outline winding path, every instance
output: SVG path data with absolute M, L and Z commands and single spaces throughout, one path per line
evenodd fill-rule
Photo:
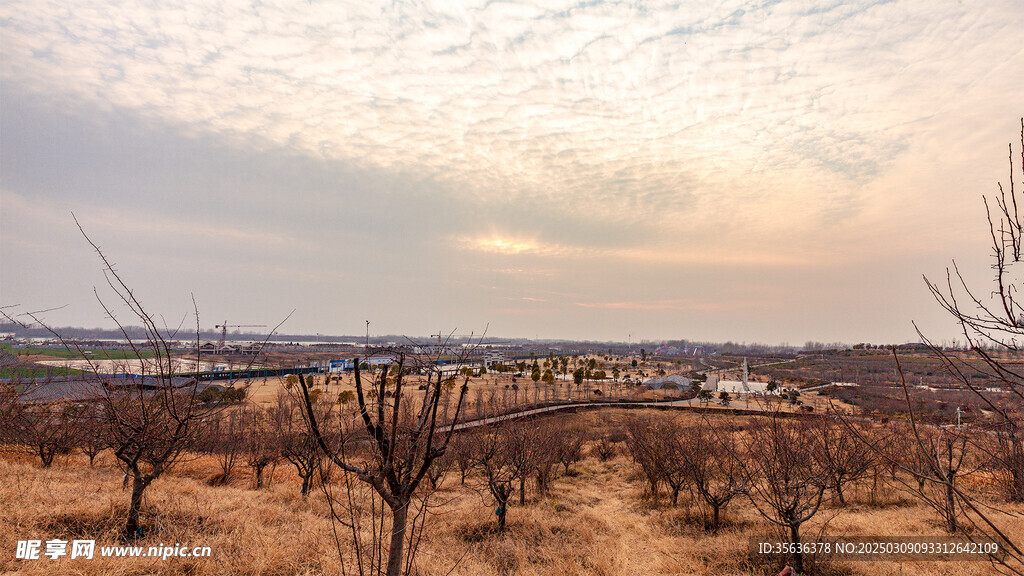
M 615 401 L 593 402 L 575 402 L 550 405 L 494 416 L 465 421 L 455 425 L 454 430 L 460 430 L 472 428 L 544 414 L 581 409 L 619 408 L 635 409 L 640 408 L 669 409 L 687 409 L 696 411 L 719 412 L 733 414 L 757 414 L 765 411 L 764 407 L 758 406 L 743 408 L 716 408 L 701 406 L 697 398 L 685 400 L 665 401 Z

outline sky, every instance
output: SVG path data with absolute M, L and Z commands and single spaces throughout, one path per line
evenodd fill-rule
M 0 4 L 0 304 L 13 313 L 47 309 L 45 321 L 60 326 L 110 326 L 99 299 L 129 323 L 106 285 L 101 263 L 76 225 L 72 213 L 149 311 L 171 325 L 194 323 L 193 297 L 204 329 L 220 323 L 277 325 L 285 332 L 334 335 L 370 333 L 425 336 L 439 331 L 513 337 L 630 341 L 675 339 L 802 344 L 806 341 L 896 343 L 919 340 L 913 322 L 934 340 L 956 338 L 956 327 L 930 297 L 922 275 L 941 281 L 954 259 L 972 285 L 987 290 L 991 250 L 982 198 L 1009 182 L 1008 143 L 1018 146 L 1024 105 L 1024 8 L 1020 0 L 752 1 L 351 2 L 318 0 L 185 2 L 76 0 L 11 2 Z

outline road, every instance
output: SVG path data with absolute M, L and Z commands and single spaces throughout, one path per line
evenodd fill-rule
M 645 408 L 668 409 L 696 409 L 729 411 L 733 413 L 754 413 L 763 412 L 766 408 L 756 405 L 742 408 L 738 407 L 721 408 L 713 407 L 702 407 L 699 400 L 695 398 L 687 400 L 665 401 L 619 401 L 597 402 L 576 402 L 545 406 L 506 414 L 463 422 L 455 426 L 455 430 L 460 430 L 472 428 L 544 414 L 568 410 L 610 408 Z

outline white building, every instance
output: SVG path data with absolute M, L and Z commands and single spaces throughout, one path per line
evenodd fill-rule
M 768 384 L 760 382 L 750 382 L 723 380 L 718 381 L 716 390 L 719 392 L 725 391 L 732 395 L 739 394 L 766 394 Z
M 749 380 L 749 372 L 747 363 L 745 358 L 743 365 L 742 379 L 737 381 L 729 380 L 719 380 L 717 375 L 713 376 L 715 382 L 713 390 L 717 392 L 726 392 L 731 395 L 750 394 L 768 394 L 768 383 L 752 381 Z M 705 385 L 704 389 L 713 389 L 708 387 L 712 380 L 712 375 L 709 374 L 708 381 Z M 772 394 L 778 394 L 780 390 L 776 389 Z

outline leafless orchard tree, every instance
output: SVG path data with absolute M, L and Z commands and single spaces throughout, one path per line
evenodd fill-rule
M 814 454 L 821 461 L 822 467 L 829 475 L 829 487 L 834 493 L 840 505 L 846 505 L 844 489 L 847 485 L 864 477 L 869 471 L 874 461 L 874 452 L 870 446 L 860 440 L 858 435 L 849 428 L 854 427 L 862 428 L 860 436 L 867 436 L 867 433 L 860 424 L 851 422 L 844 423 L 828 416 L 814 418 L 813 432 L 817 445 Z
M 84 419 L 84 407 L 62 402 L 54 403 L 36 403 L 26 404 L 15 401 L 11 410 L 4 414 L 4 419 L 0 426 L 0 441 L 9 446 L 19 447 L 38 456 L 43 467 L 50 467 L 57 455 L 68 454 L 79 445 Z
M 602 434 L 594 440 L 593 453 L 601 462 L 607 462 L 616 456 L 618 452 L 618 444 L 606 434 Z
M 542 497 L 548 495 L 558 460 L 563 451 L 563 445 L 574 442 L 574 437 L 570 434 L 565 433 L 566 425 L 557 419 L 547 418 L 538 421 L 535 427 L 534 444 L 534 459 L 533 463 L 538 493 Z
M 243 455 L 246 439 L 244 434 L 246 430 L 243 415 L 239 410 L 232 409 L 221 412 L 205 423 L 205 429 L 201 436 L 201 440 L 198 448 L 214 457 L 222 471 L 210 480 L 211 485 L 225 485 L 230 483 L 236 464 Z
M 434 363 L 398 354 L 395 363 L 379 372 L 369 386 L 364 382 L 357 358 L 354 371 L 357 405 L 356 416 L 366 440 L 364 457 L 358 460 L 350 443 L 354 430 L 341 430 L 337 442 L 331 442 L 324 428 L 324 418 L 316 413 L 305 381 L 300 381 L 301 394 L 308 431 L 326 457 L 344 473 L 342 484 L 349 488 L 352 477 L 369 486 L 387 507 L 390 514 L 390 528 L 386 537 L 384 526 L 374 532 L 372 548 L 376 549 L 388 540 L 387 554 L 376 555 L 372 550 L 367 559 L 359 553 L 355 560 L 361 574 L 384 573 L 388 576 L 410 573 L 418 540 L 417 519 L 423 517 L 424 506 L 410 519 L 412 501 L 435 461 L 444 455 L 454 432 L 454 424 L 459 418 L 468 386 L 468 376 L 464 376 L 451 421 L 442 421 L 439 408 L 446 384 L 461 378 L 455 375 L 444 377 Z M 422 374 L 426 379 L 418 405 L 411 392 L 407 397 L 406 380 L 413 373 Z M 351 531 L 359 550 L 361 536 L 357 530 Z M 346 488 L 346 495 L 353 492 Z
M 1006 420 L 993 426 L 993 432 L 996 438 L 992 452 L 995 459 L 997 473 L 1001 476 L 1005 495 L 1011 502 L 1024 502 L 1024 446 L 1021 441 L 1019 431 L 1014 430 L 1014 425 Z
M 998 194 L 992 198 L 984 197 L 992 249 L 992 285 L 982 290 L 970 287 L 955 261 L 947 270 L 945 281 L 937 284 L 925 277 L 925 282 L 936 301 L 958 324 L 969 351 L 967 355 L 951 352 L 935 345 L 922 334 L 922 339 L 962 388 L 972 391 L 985 405 L 992 415 L 987 429 L 998 438 L 996 460 L 1005 472 L 1006 497 L 1020 502 L 1024 494 L 1024 372 L 1008 357 L 1018 357 L 1024 349 L 1024 308 L 1020 300 L 1022 281 L 1022 246 L 1024 242 L 1024 206 L 1019 198 L 1017 175 L 1024 174 L 1024 118 L 1020 120 L 1020 148 L 1015 153 L 1013 143 L 1008 146 L 1009 186 L 998 183 Z M 980 533 L 1003 542 L 1002 548 L 1009 554 L 998 566 L 1011 573 L 1024 574 L 1024 542 L 1019 534 L 1007 533 L 1005 520 L 1013 514 L 986 506 L 956 483 L 955 476 L 943 472 L 943 466 L 954 469 L 961 459 L 960 452 L 970 444 L 962 438 L 964 431 L 949 432 L 936 439 L 928 438 L 914 421 L 916 445 L 926 453 L 933 477 L 947 497 L 960 502 L 968 514 L 967 520 Z M 1001 402 L 984 393 L 994 380 L 1008 399 Z M 974 378 L 975 371 L 983 372 L 984 378 Z
M 500 533 L 505 531 L 509 502 L 515 491 L 515 484 L 528 466 L 528 456 L 522 441 L 524 436 L 521 432 L 522 423 L 505 421 L 488 426 L 483 430 L 474 434 L 477 447 L 475 464 L 486 488 L 496 503 L 497 528 Z
M 918 483 L 918 490 L 911 492 L 934 509 L 942 516 L 946 530 L 952 535 L 960 530 L 960 519 L 963 515 L 963 500 L 958 494 L 959 486 L 964 478 L 969 476 L 975 470 L 970 459 L 973 446 L 972 437 L 977 433 L 969 427 L 915 430 L 912 449 L 920 454 L 913 457 L 919 465 L 922 461 L 925 465 L 917 470 L 918 479 L 924 479 L 924 484 Z
M 768 521 L 788 530 L 791 544 L 801 544 L 801 527 L 818 512 L 824 499 L 824 493 L 830 482 L 830 473 L 815 456 L 817 448 L 811 423 L 782 417 L 779 413 L 772 413 L 755 421 L 744 440 L 742 451 L 732 452 L 731 457 L 742 466 L 749 498 L 756 510 Z M 797 572 L 803 572 L 804 559 L 800 546 L 794 546 L 792 565 Z
M 269 410 L 257 405 L 249 405 L 242 414 L 242 422 L 244 434 L 243 441 L 243 451 L 246 463 L 253 472 L 255 489 L 260 490 L 264 484 L 264 472 L 267 467 L 276 463 L 281 457 L 280 437 L 274 432 L 278 428 L 275 424 L 278 412 L 276 407 Z
M 78 424 L 80 428 L 78 445 L 89 461 L 89 466 L 93 467 L 96 459 L 99 454 L 108 448 L 106 420 L 103 413 L 103 405 L 91 402 L 83 406 L 83 410 L 78 419 Z
M 477 446 L 471 434 L 467 433 L 460 433 L 453 436 L 445 453 L 451 457 L 459 471 L 461 484 L 465 484 L 466 479 L 474 464 L 476 457 L 476 452 Z
M 100 406 L 106 440 L 120 467 L 126 471 L 125 483 L 131 483 L 131 494 L 123 535 L 130 540 L 144 534 L 140 519 L 143 496 L 147 487 L 196 447 L 202 423 L 224 409 L 225 405 L 220 401 L 204 402 L 199 396 L 204 387 L 196 378 L 177 378 L 176 339 L 179 331 L 160 324 L 157 317 L 147 311 L 104 253 L 78 226 L 81 232 L 100 260 L 106 281 L 117 307 L 108 305 L 96 290 L 97 298 L 105 313 L 117 326 L 135 358 L 143 359 L 135 377 L 113 378 L 104 376 L 100 366 L 74 343 L 65 339 L 35 314 L 28 313 L 29 317 L 60 340 L 67 349 L 89 364 L 90 380 L 95 389 L 95 402 Z M 123 310 L 131 321 L 140 323 L 146 339 L 134 339 L 129 334 L 125 322 L 119 319 L 117 310 Z M 194 336 L 193 358 L 199 366 L 199 315 L 193 301 L 196 322 Z
M 523 422 L 519 422 L 509 428 L 507 441 L 509 447 L 517 454 L 516 461 L 518 465 L 515 471 L 515 478 L 518 482 L 519 504 L 523 507 L 526 503 L 526 491 L 527 481 L 534 476 L 539 462 L 542 456 L 543 446 L 540 442 L 540 437 L 537 427 L 529 425 Z
M 662 472 L 659 462 L 662 456 L 657 449 L 657 443 L 653 439 L 654 427 L 651 423 L 653 418 L 649 416 L 632 418 L 626 423 L 626 446 L 633 461 L 641 470 L 647 482 L 650 498 L 656 503 L 660 493 L 660 487 L 663 481 Z
M 988 435 L 972 425 L 927 425 L 920 422 L 912 406 L 900 361 L 894 350 L 898 376 L 904 391 L 909 424 L 889 426 L 887 430 L 890 437 L 882 441 L 898 448 L 895 450 L 875 450 L 877 458 L 892 459 L 892 465 L 906 474 L 893 474 L 892 479 L 903 486 L 906 491 L 932 508 L 941 516 L 947 532 L 954 534 L 961 531 L 963 521 L 974 523 L 979 519 L 985 524 L 981 527 L 984 533 L 990 532 L 1003 539 L 1002 531 L 988 521 L 981 508 L 974 503 L 976 497 L 962 488 L 963 480 L 992 462 L 985 445 Z M 865 446 L 874 446 L 879 439 L 878 435 L 868 435 L 851 428 Z
M 199 385 L 195 380 L 182 384 L 175 383 L 171 344 L 160 332 L 144 312 L 137 315 L 148 323 L 147 330 L 152 336 L 158 367 L 150 382 L 144 377 L 130 379 L 132 383 L 119 389 L 107 389 L 103 397 L 107 419 L 108 441 L 114 455 L 126 470 L 132 484 L 131 497 L 125 531 L 127 537 L 132 538 L 141 534 L 139 516 L 144 492 L 150 484 L 196 447 L 202 427 L 200 422 L 212 417 L 224 408 L 220 402 L 205 403 L 198 400 Z
M 671 507 L 677 506 L 680 492 L 687 487 L 692 478 L 685 454 L 688 439 L 684 435 L 686 431 L 677 418 L 666 415 L 651 419 L 647 424 L 646 429 L 647 433 L 645 439 L 649 450 L 654 453 L 655 465 L 658 473 L 668 488 Z
M 721 524 L 721 513 L 734 498 L 746 492 L 748 480 L 740 460 L 746 457 L 735 433 L 729 430 L 716 431 L 710 421 L 705 418 L 697 425 L 685 428 L 679 436 L 681 443 L 681 449 L 679 453 L 683 460 L 690 484 L 704 503 L 709 512 L 705 518 L 705 526 L 713 532 L 717 532 Z
M 558 440 L 555 446 L 555 453 L 557 460 L 563 467 L 564 474 L 567 475 L 571 474 L 571 466 L 583 459 L 586 440 L 586 431 L 579 424 L 565 424 L 559 427 L 558 433 Z
M 300 494 L 304 497 L 308 494 L 313 482 L 323 463 L 323 454 L 319 444 L 318 436 L 313 434 L 307 425 L 303 406 L 299 400 L 282 393 L 278 397 L 275 408 L 274 429 L 275 441 L 280 451 L 280 456 L 294 466 L 301 481 Z M 329 425 L 327 419 L 328 415 L 319 402 L 311 401 L 311 408 L 319 417 L 323 424 L 317 432 L 326 445 L 334 446 L 336 442 L 334 430 Z

